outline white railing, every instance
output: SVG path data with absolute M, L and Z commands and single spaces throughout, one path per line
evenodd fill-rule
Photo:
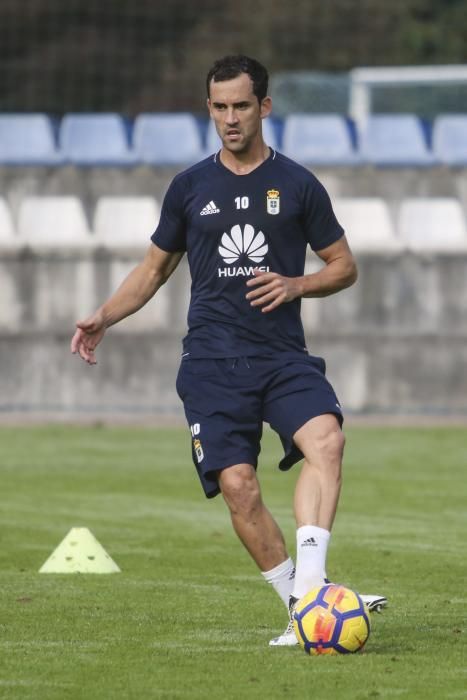
M 440 84 L 467 84 L 467 65 L 440 65 L 438 66 L 418 66 L 359 68 L 353 69 L 350 73 L 349 115 L 359 124 L 364 123 L 372 111 L 372 91 L 374 87 L 386 86 Z

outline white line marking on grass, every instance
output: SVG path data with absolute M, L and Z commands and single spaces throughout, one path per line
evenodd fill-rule
M 53 687 L 72 688 L 72 684 L 68 683 L 53 682 L 21 679 L 6 680 L 0 679 L 0 686 L 5 687 L 34 687 L 38 686 Z

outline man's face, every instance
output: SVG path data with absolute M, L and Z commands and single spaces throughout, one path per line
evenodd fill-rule
M 267 116 L 271 110 L 271 101 L 268 96 L 260 104 L 253 92 L 253 84 L 250 77 L 246 73 L 242 74 L 231 80 L 215 82 L 212 80 L 210 84 L 210 97 L 207 102 L 210 115 L 214 122 L 218 133 L 222 141 L 224 148 L 234 153 L 241 153 L 247 151 L 252 143 L 261 136 L 261 119 Z

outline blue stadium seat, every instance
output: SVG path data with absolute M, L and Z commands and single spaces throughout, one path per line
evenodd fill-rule
M 285 155 L 303 164 L 330 165 L 353 165 L 358 163 L 359 159 L 353 148 L 349 129 L 344 117 L 336 114 L 290 114 L 285 120 L 282 144 L 282 148 Z
M 0 163 L 7 165 L 56 165 L 61 163 L 62 159 L 56 147 L 52 122 L 46 114 L 0 114 Z
M 206 156 L 210 155 L 217 152 L 221 148 L 222 144 L 216 130 L 214 122 L 210 119 L 208 126 L 206 140 Z M 268 118 L 265 118 L 262 123 L 263 137 L 267 145 L 274 149 L 278 150 L 278 142 L 276 133 L 272 119 Z
M 359 131 L 359 151 L 363 161 L 374 165 L 391 166 L 429 166 L 434 164 L 435 160 L 426 143 L 421 123 L 415 115 L 409 114 L 394 114 L 390 115 L 374 115 L 369 117 L 366 123 Z
M 191 165 L 204 157 L 202 146 L 200 130 L 194 116 L 188 113 L 145 113 L 139 115 L 135 121 L 133 136 L 133 147 L 140 161 L 153 165 Z
M 467 114 L 455 114 L 449 115 L 445 115 L 440 115 L 435 119 L 433 129 L 433 151 L 438 160 L 443 163 L 449 165 L 467 165 Z
M 62 152 L 66 160 L 74 164 L 82 166 L 109 166 L 134 165 L 137 160 L 129 147 L 125 122 L 120 115 L 112 113 L 103 113 L 99 114 L 69 114 L 64 117 L 60 126 L 59 141 Z

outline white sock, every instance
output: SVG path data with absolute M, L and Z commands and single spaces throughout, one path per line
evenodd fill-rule
M 271 584 L 282 600 L 288 609 L 289 605 L 289 598 L 292 594 L 293 586 L 294 588 L 295 566 L 290 556 L 289 558 L 271 570 L 266 572 L 261 572 L 266 581 Z
M 307 525 L 297 529 L 297 548 L 296 571 L 294 587 L 292 595 L 298 599 L 302 597 L 309 591 L 315 587 L 323 585 L 326 577 L 326 558 L 328 545 L 330 537 L 330 532 L 320 527 Z

